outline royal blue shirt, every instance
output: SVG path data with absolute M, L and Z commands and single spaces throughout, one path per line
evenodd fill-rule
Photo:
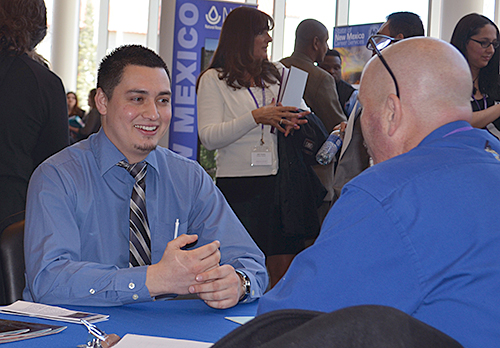
M 126 170 L 116 165 L 126 158 L 111 142 L 102 130 L 97 134 L 62 151 L 48 159 L 37 168 L 31 179 L 28 192 L 25 233 L 26 286 L 23 296 L 25 300 L 53 304 L 109 306 L 139 301 L 152 301 L 145 283 L 147 266 L 129 268 L 129 205 L 134 179 Z M 180 222 L 178 234 L 197 234 L 199 238 L 196 248 L 216 240 L 220 240 L 221 264 L 229 264 L 248 275 L 252 284 L 250 300 L 260 297 L 266 289 L 268 280 L 263 255 L 234 214 L 208 175 L 197 163 L 158 146 L 147 156 L 148 170 L 146 178 L 146 203 L 151 235 L 152 263 L 159 262 L 169 241 L 173 240 L 176 218 Z
M 327 216 L 317 241 L 295 258 L 284 278 L 269 292 L 259 300 L 258 314 L 284 308 L 298 308 L 329 312 L 354 305 L 375 304 L 395 307 L 448 334 L 466 347 L 497 347 L 500 341 L 500 224 L 498 216 L 500 209 L 500 142 L 486 131 L 472 128 L 468 123 L 460 121 L 448 124 L 434 131 L 411 151 L 371 167 L 345 185 L 341 196 Z

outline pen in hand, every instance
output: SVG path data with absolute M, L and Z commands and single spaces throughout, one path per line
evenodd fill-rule
M 179 219 L 176 219 L 175 224 L 174 234 L 174 238 L 175 240 L 178 236 L 179 223 Z
M 176 219 L 175 223 L 174 234 L 174 238 L 175 240 L 178 236 L 179 224 L 179 219 Z M 190 243 L 182 247 L 181 250 L 186 250 L 190 248 L 195 246 L 197 244 L 198 240 L 194 241 L 196 242 Z

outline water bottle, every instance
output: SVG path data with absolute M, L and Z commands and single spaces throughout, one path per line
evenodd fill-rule
M 340 136 L 340 130 L 334 130 L 329 136 L 320 149 L 316 155 L 316 160 L 319 164 L 323 165 L 327 165 L 331 162 L 338 151 L 342 145 L 342 140 Z

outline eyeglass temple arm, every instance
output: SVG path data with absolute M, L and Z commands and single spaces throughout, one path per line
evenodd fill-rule
M 392 71 L 389 67 L 385 59 L 379 51 L 377 50 L 376 52 L 381 61 L 384 65 L 391 76 L 395 84 L 396 92 L 397 97 L 400 98 L 399 89 L 397 81 Z

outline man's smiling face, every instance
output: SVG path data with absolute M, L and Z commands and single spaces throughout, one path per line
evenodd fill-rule
M 95 100 L 99 100 L 98 109 L 102 116 L 102 127 L 110 141 L 125 155 L 129 163 L 136 163 L 144 160 L 151 151 L 155 149 L 159 141 L 167 131 L 171 117 L 171 106 L 170 102 L 171 94 L 170 82 L 166 71 L 162 68 L 155 68 L 133 65 L 128 65 L 124 69 L 121 81 L 115 88 L 109 100 L 100 88 Z

